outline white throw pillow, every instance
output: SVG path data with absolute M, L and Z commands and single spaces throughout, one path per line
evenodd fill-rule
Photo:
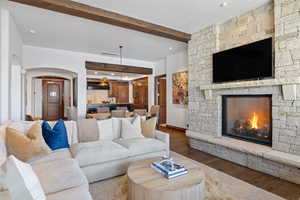
M 45 194 L 39 181 L 31 166 L 31 165 L 28 164 L 18 160 L 18 159 L 11 155 L 12 156 L 9 156 L 6 162 L 6 170 L 5 181 L 11 196 L 11 200 L 46 200 Z
M 140 116 L 138 116 L 132 120 L 122 119 L 121 134 L 121 138 L 124 139 L 139 138 L 143 138 L 141 127 L 141 120 Z
M 98 126 L 99 130 L 99 140 L 108 140 L 112 141 L 112 140 L 116 138 L 114 138 L 113 125 L 113 120 L 111 119 L 107 119 L 109 120 L 103 120 L 97 121 Z

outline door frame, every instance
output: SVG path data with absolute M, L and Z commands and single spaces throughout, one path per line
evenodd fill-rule
M 48 78 L 42 78 L 42 104 L 43 102 L 42 111 L 42 116 L 43 120 L 47 120 L 45 118 L 45 108 L 46 102 L 44 98 L 45 86 L 45 82 L 48 81 L 58 82 L 62 82 L 61 95 L 60 93 L 61 103 L 60 113 L 61 115 L 61 119 L 64 119 L 64 105 L 65 107 L 64 102 L 64 83 L 65 79 L 63 78 L 59 78 L 55 77 L 51 78 L 46 77 Z
M 165 113 L 164 113 L 166 117 L 166 124 L 167 122 L 167 102 L 168 104 L 167 97 L 167 74 L 163 74 L 161 75 L 155 76 L 154 85 L 154 99 L 155 105 L 158 105 L 158 91 L 157 87 L 158 83 L 157 85 L 159 79 L 164 78 L 166 79 L 166 88 L 165 92 L 166 100 L 166 106 Z M 161 113 L 161 108 L 160 111 Z

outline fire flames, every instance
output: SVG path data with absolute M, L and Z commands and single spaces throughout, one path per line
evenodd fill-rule
M 258 115 L 254 112 L 251 119 L 249 120 L 250 122 L 251 128 L 254 129 L 258 129 L 258 122 L 259 118 L 258 120 Z

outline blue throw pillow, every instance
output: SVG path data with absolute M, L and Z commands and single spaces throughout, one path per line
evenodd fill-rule
M 69 146 L 67 133 L 64 122 L 63 120 L 59 120 L 52 129 L 48 123 L 49 122 L 44 121 L 42 124 L 42 133 L 45 141 L 49 147 L 53 150 L 55 150 L 64 148 L 68 148 L 71 146 Z

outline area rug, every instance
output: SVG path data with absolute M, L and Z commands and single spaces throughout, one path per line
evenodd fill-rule
M 203 164 L 192 160 L 195 163 L 201 167 L 204 171 L 206 175 L 206 183 L 205 200 L 285 200 L 278 196 L 263 190 L 240 180 L 216 170 L 207 166 Z M 122 176 L 111 179 L 91 184 L 90 187 L 90 191 L 94 200 L 128 200 L 128 180 L 126 175 Z M 175 154 L 179 156 L 183 156 L 172 152 L 173 156 Z

